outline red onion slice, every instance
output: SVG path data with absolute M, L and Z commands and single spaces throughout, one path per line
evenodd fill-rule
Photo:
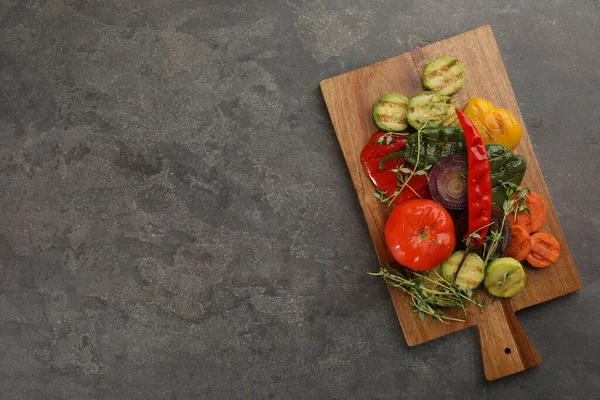
M 467 208 L 468 201 L 467 180 L 465 177 L 468 169 L 468 158 L 467 154 L 454 154 L 440 160 L 431 170 L 429 176 L 429 188 L 433 199 L 444 207 L 451 210 L 459 210 Z

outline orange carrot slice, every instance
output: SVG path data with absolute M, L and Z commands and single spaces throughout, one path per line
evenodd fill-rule
M 532 248 L 532 244 L 531 237 L 528 231 L 522 227 L 518 225 L 512 225 L 512 238 L 509 246 L 504 256 L 511 257 L 518 261 L 523 261 L 530 253 Z
M 545 268 L 557 261 L 560 254 L 560 245 L 554 236 L 548 233 L 542 232 L 538 232 L 531 235 L 532 249 L 528 256 L 527 254 L 526 260 L 532 267 L 539 268 Z
M 516 213 L 516 218 L 512 212 L 508 217 L 513 225 L 517 225 L 522 227 L 530 233 L 538 231 L 543 225 L 545 221 L 547 213 L 546 205 L 542 197 L 537 194 L 532 192 L 527 195 L 525 202 L 526 207 L 528 208 L 530 212 L 525 211 Z

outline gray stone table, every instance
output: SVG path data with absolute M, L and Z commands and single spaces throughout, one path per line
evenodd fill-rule
M 442 399 L 594 399 L 600 392 L 600 261 L 600 135 L 600 7 L 598 1 L 380 1 L 105 0 L 1 0 L 0 9 L 0 399 Z M 583 283 L 581 292 L 517 313 L 544 362 L 539 367 L 493 383 L 484 382 L 476 328 L 469 329 L 414 348 L 407 347 L 383 281 L 365 274 L 378 268 L 375 254 L 318 86 L 320 80 L 486 24 L 492 26 Z

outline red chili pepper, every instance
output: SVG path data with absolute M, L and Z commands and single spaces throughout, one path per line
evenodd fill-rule
M 491 172 L 489 161 L 483 140 L 473 123 L 457 108 L 456 113 L 462 126 L 467 147 L 468 159 L 468 231 L 464 238 L 476 231 L 479 236 L 478 238 L 472 238 L 472 244 L 476 247 L 481 246 L 488 231 L 491 218 L 492 202 L 492 195 Z
M 363 149 L 361 153 L 361 160 L 365 171 L 377 188 L 384 192 L 387 197 L 393 195 L 394 191 L 399 188 L 397 173 L 391 171 L 403 164 L 406 167 L 412 169 L 406 158 L 400 156 L 396 157 L 391 156 L 381 164 L 384 158 L 405 149 L 407 137 L 399 135 L 389 135 L 384 137 L 388 133 L 379 131 L 373 134 L 369 142 Z M 399 204 L 407 200 L 420 198 L 425 199 L 430 199 L 431 197 L 429 190 L 427 177 L 423 175 L 414 175 L 409 182 L 410 186 L 415 192 L 407 187 L 394 199 L 394 203 Z M 377 142 L 381 137 L 380 145 Z

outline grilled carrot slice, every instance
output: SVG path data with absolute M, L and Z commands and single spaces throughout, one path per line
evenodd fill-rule
M 532 244 L 531 237 L 528 231 L 522 227 L 518 225 L 512 225 L 512 236 L 511 240 L 510 245 L 504 255 L 506 257 L 511 257 L 518 261 L 523 261 L 530 253 L 532 248 Z
M 518 225 L 522 227 L 530 233 L 538 231 L 543 225 L 545 221 L 547 213 L 546 205 L 542 197 L 535 193 L 531 192 L 526 196 L 525 204 L 529 211 L 518 212 L 515 219 L 515 215 L 511 213 L 508 217 L 513 225 L 513 226 Z
M 527 254 L 526 260 L 532 267 L 539 268 L 545 268 L 557 261 L 560 254 L 560 245 L 554 236 L 548 233 L 542 232 L 538 232 L 531 235 L 532 249 L 528 256 Z

